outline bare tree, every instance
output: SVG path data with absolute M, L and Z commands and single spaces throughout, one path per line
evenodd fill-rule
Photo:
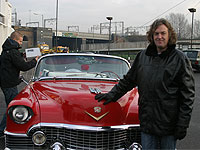
M 175 14 L 176 13 L 171 13 L 167 16 L 166 17 L 166 18 L 172 25 L 175 30 L 176 34 L 177 32 L 178 39 L 188 38 L 191 36 L 189 35 L 188 34 L 188 21 L 183 14 L 179 13 Z
M 195 20 L 194 23 L 194 29 L 193 34 L 194 32 L 194 38 L 198 38 L 199 40 L 200 36 L 200 21 L 199 20 Z
M 187 24 L 186 26 L 185 24 L 185 30 L 183 34 L 183 38 L 187 39 L 191 39 L 191 27 L 192 29 L 191 24 Z

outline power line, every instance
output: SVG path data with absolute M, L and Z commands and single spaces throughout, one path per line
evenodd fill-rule
M 196 6 L 200 4 L 200 0 L 199 3 L 198 1 L 196 5 L 194 5 L 194 7 L 198 7 Z M 190 12 L 188 11 L 186 15 L 185 16 L 185 17 L 189 15 Z
M 194 6 L 196 7 L 200 2 L 200 1 Z
M 180 2 L 174 6 L 168 9 L 161 14 L 154 18 L 142 25 L 143 26 L 144 26 L 156 19 L 164 14 L 169 11 L 181 4 L 185 1 L 187 0 L 184 0 Z

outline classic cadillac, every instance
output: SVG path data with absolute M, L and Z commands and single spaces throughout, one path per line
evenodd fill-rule
M 84 150 L 126 150 L 136 148 L 140 149 L 140 132 L 138 114 L 138 93 L 137 88 L 130 91 L 116 102 L 103 105 L 103 101 L 99 102 L 94 98 L 96 94 L 108 92 L 130 68 L 129 62 L 120 57 L 107 55 L 80 53 L 71 53 L 63 54 L 49 54 L 41 57 L 37 64 L 33 78 L 27 85 L 9 105 L 7 111 L 7 127 L 5 131 L 6 139 L 5 145 L 8 150 L 34 149 L 35 150 L 41 149 L 66 150 L 75 150 L 79 149 Z

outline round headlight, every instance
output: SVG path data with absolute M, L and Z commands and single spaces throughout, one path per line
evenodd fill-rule
M 38 131 L 34 133 L 32 137 L 32 140 L 35 145 L 39 145 L 39 146 L 44 144 L 46 142 L 46 138 L 45 134 L 41 131 Z
M 32 113 L 28 107 L 22 106 L 15 106 L 11 108 L 10 108 L 8 113 L 9 113 L 10 116 L 13 121 L 17 123 L 22 124 L 26 123 L 32 116 Z
M 129 150 L 142 150 L 142 146 L 138 143 L 134 142 L 129 148 Z

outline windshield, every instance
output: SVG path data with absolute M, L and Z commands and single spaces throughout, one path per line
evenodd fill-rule
M 43 49 L 49 49 L 49 46 L 43 46 Z
M 96 78 L 94 79 L 101 78 L 106 78 L 119 79 L 123 77 L 127 72 L 129 68 L 129 66 L 125 60 L 113 57 L 109 57 L 82 55 L 53 55 L 51 56 L 43 57 L 40 61 L 36 69 L 35 78 L 36 79 L 40 79 L 44 77 L 52 77 L 57 78 L 61 77 L 68 78 Z
M 64 48 L 59 48 L 59 50 L 64 50 Z
M 198 52 L 196 51 L 184 51 L 184 52 L 188 57 L 189 58 L 197 58 L 197 56 Z

